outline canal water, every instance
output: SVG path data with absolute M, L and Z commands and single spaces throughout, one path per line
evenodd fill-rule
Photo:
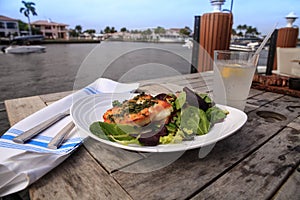
M 120 42 L 103 42 L 100 44 L 53 44 L 46 45 L 46 53 L 18 54 L 8 54 L 0 53 L 0 136 L 8 127 L 7 118 L 3 102 L 8 99 L 58 92 L 67 91 L 80 88 L 92 82 L 100 77 L 104 77 L 123 82 L 130 82 L 143 79 L 176 75 L 190 72 L 191 49 L 182 46 L 182 44 L 172 44 Z
M 132 68 L 138 69 L 147 65 L 148 70 L 153 65 L 168 65 L 179 73 L 189 73 L 190 67 L 181 65 L 188 62 L 180 57 L 184 57 L 190 60 L 191 50 L 182 46 L 182 44 L 164 44 L 142 43 L 120 42 L 103 42 L 100 44 L 56 44 L 46 45 L 46 53 L 18 54 L 4 54 L 0 53 L 0 102 L 6 99 L 42 94 L 72 90 L 76 78 L 83 78 L 88 83 L 99 77 L 105 77 L 121 81 L 123 74 L 133 73 Z M 157 74 L 152 74 L 151 78 L 171 75 L 169 73 L 165 74 L 161 71 L 157 70 Z M 139 76 L 132 79 L 143 79 L 143 73 Z M 128 77 L 125 81 L 123 77 L 123 81 L 130 82 Z M 156 61 L 153 57 L 159 57 Z

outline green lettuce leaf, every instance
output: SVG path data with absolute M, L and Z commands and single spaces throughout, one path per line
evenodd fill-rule
M 90 125 L 90 130 L 93 134 L 102 139 L 104 139 L 116 142 L 123 144 L 126 144 L 139 143 L 137 137 L 133 137 L 133 136 L 129 134 L 138 134 L 138 130 L 133 126 L 128 125 L 112 124 L 107 123 L 98 121 L 99 122 L 95 122 Z
M 176 110 L 177 110 L 181 109 L 184 104 L 185 104 L 186 100 L 186 93 L 184 92 L 180 92 L 177 97 L 175 101 L 175 106 Z
M 206 113 L 207 117 L 209 121 L 210 121 L 212 125 L 219 122 L 223 121 L 226 117 L 226 116 L 228 113 L 228 112 L 221 109 L 215 106 L 210 108 L 206 111 Z
M 181 122 L 180 126 L 181 130 L 185 130 L 184 129 L 193 131 L 194 134 L 198 135 L 202 135 L 208 133 L 210 128 L 210 123 L 206 116 L 205 112 L 202 110 L 198 108 L 193 106 L 186 107 L 188 108 L 183 109 L 181 117 Z

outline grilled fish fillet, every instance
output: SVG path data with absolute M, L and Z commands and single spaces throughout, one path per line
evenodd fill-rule
M 125 124 L 130 125 L 144 126 L 148 124 L 152 121 L 156 121 L 167 120 L 171 113 L 173 109 L 171 104 L 166 101 L 156 99 L 150 95 L 146 94 L 140 94 L 132 99 L 125 101 L 122 103 L 118 103 L 112 108 L 106 111 L 103 116 L 104 122 L 109 123 Z

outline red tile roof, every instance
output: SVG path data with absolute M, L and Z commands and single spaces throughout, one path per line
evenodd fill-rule
M 2 15 L 0 15 L 0 20 L 3 21 L 19 21 L 16 19 L 10 18 L 6 16 Z
M 50 22 L 46 20 L 39 20 L 31 23 L 34 25 L 53 25 L 64 26 L 68 26 L 68 24 L 60 23 L 58 23 L 50 21 Z

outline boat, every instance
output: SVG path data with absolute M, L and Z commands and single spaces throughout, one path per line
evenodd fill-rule
M 3 52 L 5 53 L 20 54 L 33 53 L 44 52 L 46 51 L 46 47 L 38 45 L 11 45 L 7 47 L 2 49 Z
M 12 39 L 15 41 L 41 41 L 45 38 L 44 37 L 43 35 L 27 35 L 23 36 L 17 36 Z
M 245 45 L 241 44 L 230 44 L 230 50 L 238 51 L 242 51 L 251 52 L 255 51 L 256 49 L 259 45 L 259 43 L 257 42 L 251 42 Z
M 234 51 L 238 51 L 253 52 L 257 49 L 260 44 L 262 39 L 257 37 L 232 37 L 231 40 L 229 49 Z
M 187 47 L 189 49 L 193 48 L 193 39 L 187 38 L 189 39 L 186 39 L 184 45 L 183 43 L 182 47 Z
M 179 35 L 163 34 L 165 35 L 161 35 L 157 36 L 159 42 L 170 43 L 183 43 L 185 38 Z
M 37 41 L 42 41 L 44 37 L 41 35 L 32 35 L 28 36 L 22 36 L 14 37 L 10 45 L 10 46 L 2 48 L 3 53 L 21 54 L 32 53 L 44 52 L 46 51 L 46 47 L 38 45 L 31 45 L 31 43 L 33 43 Z

